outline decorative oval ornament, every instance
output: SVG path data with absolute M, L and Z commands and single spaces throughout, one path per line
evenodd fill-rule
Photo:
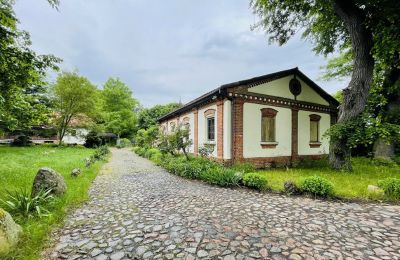
M 289 85 L 289 89 L 292 94 L 296 97 L 297 96 L 301 93 L 302 89 L 302 88 L 301 84 L 299 80 L 295 78 L 294 78 L 290 80 Z

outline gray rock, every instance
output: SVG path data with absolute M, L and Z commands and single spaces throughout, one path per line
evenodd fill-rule
M 51 189 L 51 194 L 53 194 L 59 196 L 63 195 L 66 192 L 67 188 L 64 178 L 58 173 L 55 171 L 49 168 L 44 167 L 39 169 L 34 180 L 32 190 L 32 196 L 36 196 L 41 191 L 46 191 L 50 189 Z
M 18 242 L 22 233 L 22 228 L 17 224 L 14 221 L 10 214 L 4 210 L 0 208 L 0 255 L 9 252 Z
M 81 174 L 81 170 L 78 168 L 74 168 L 71 172 L 71 176 L 74 177 L 76 177 L 80 175 Z

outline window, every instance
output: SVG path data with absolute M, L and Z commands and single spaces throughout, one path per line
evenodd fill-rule
M 317 143 L 320 141 L 319 138 L 319 123 L 321 116 L 315 114 L 311 114 L 310 117 L 310 142 L 313 143 Z
M 187 117 L 186 117 L 182 120 L 182 124 L 185 130 L 188 130 L 190 133 L 190 125 L 189 120 L 191 120 Z
M 172 122 L 170 124 L 170 130 L 172 133 L 175 129 L 175 124 L 176 123 Z
M 214 141 L 215 139 L 215 118 L 213 117 L 208 117 L 207 120 L 207 140 L 210 141 Z
M 273 109 L 269 108 L 265 108 L 260 110 L 262 115 L 261 120 L 261 141 L 264 142 L 276 142 L 276 117 L 277 111 Z

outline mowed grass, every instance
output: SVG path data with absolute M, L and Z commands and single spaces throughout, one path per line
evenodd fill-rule
M 39 255 L 47 239 L 52 227 L 61 222 L 68 208 L 75 206 L 88 199 L 88 189 L 91 183 L 96 176 L 103 162 L 97 162 L 89 168 L 85 168 L 84 158 L 88 157 L 94 153 L 94 150 L 81 147 L 65 147 L 36 146 L 32 147 L 0 147 L 0 199 L 6 199 L 7 191 L 17 191 L 23 189 L 31 190 L 33 180 L 39 168 L 44 167 L 49 167 L 55 170 L 63 176 L 67 185 L 67 192 L 61 199 L 56 199 L 54 204 L 50 208 L 52 214 L 48 217 L 27 219 L 22 217 L 15 216 L 15 221 L 23 227 L 24 231 L 23 239 L 16 249 L 10 254 L 2 258 L 11 259 L 40 259 Z M 82 174 L 76 178 L 71 177 L 70 173 L 73 168 L 81 168 Z
M 325 178 L 332 182 L 334 186 L 335 195 L 340 198 L 350 199 L 373 200 L 383 200 L 384 198 L 383 194 L 379 194 L 368 192 L 368 185 L 377 185 L 379 180 L 391 177 L 400 179 L 400 167 L 397 165 L 388 166 L 380 165 L 376 165 L 371 159 L 365 158 L 353 158 L 353 172 L 340 172 L 332 170 L 329 168 L 327 160 L 316 161 L 307 163 L 296 168 L 288 169 L 278 169 L 258 171 L 259 174 L 265 175 L 268 179 L 268 183 L 273 190 L 278 191 L 283 191 L 284 181 L 291 180 L 300 185 L 306 177 L 317 175 Z

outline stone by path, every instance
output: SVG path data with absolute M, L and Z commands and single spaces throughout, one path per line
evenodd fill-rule
M 270 194 L 265 194 L 243 189 L 229 189 L 212 186 L 196 181 L 187 180 L 170 174 L 150 162 L 124 149 L 114 149 L 112 158 L 95 181 L 90 192 L 91 197 L 90 201 L 74 212 L 67 218 L 64 228 L 54 234 L 52 246 L 43 253 L 43 258 L 60 259 L 172 259 L 315 259 L 400 259 L 400 207 L 391 205 L 344 203 L 321 201 L 304 198 L 294 198 Z

